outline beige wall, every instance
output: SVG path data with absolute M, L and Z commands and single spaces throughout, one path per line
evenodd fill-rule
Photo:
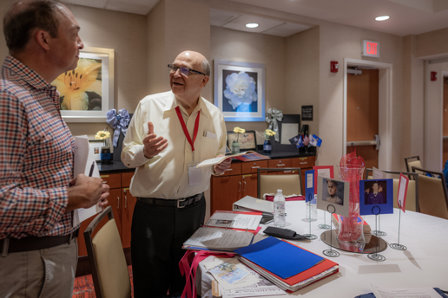
M 210 38 L 211 44 L 211 54 L 212 64 L 217 59 L 240 62 L 262 63 L 265 67 L 266 84 L 265 93 L 265 104 L 267 110 L 270 107 L 275 107 L 281 110 L 285 109 L 285 58 L 285 39 L 279 37 L 257 34 L 252 34 L 244 32 L 231 30 L 212 26 Z M 230 130 L 237 126 L 250 130 L 264 131 L 267 126 L 265 122 L 226 122 L 227 129 Z M 210 83 L 211 87 L 215 81 L 212 77 Z
M 343 152 L 343 93 L 344 89 L 343 82 L 344 71 L 340 68 L 339 72 L 335 74 L 329 72 L 330 61 L 335 60 L 342 66 L 345 58 L 392 64 L 393 82 L 392 108 L 390 112 L 393 116 L 391 126 L 388 132 L 391 136 L 392 141 L 391 148 L 399 148 L 401 140 L 400 122 L 403 116 L 399 108 L 402 103 L 402 90 L 401 85 L 402 71 L 402 39 L 397 36 L 347 26 L 337 25 L 323 22 L 320 26 L 320 36 L 319 91 L 319 136 L 323 139 L 324 144 L 318 153 L 318 164 L 338 164 Z M 380 58 L 365 58 L 361 57 L 362 49 L 362 43 L 364 39 L 378 41 L 381 47 Z M 400 169 L 400 164 L 398 158 L 400 154 L 399 150 L 390 152 L 392 163 L 386 167 L 390 169 Z
M 114 48 L 116 57 L 115 90 L 115 107 L 127 109 L 132 112 L 140 99 L 146 94 L 169 89 L 167 65 L 179 51 L 188 48 L 203 52 L 212 63 L 216 59 L 263 63 L 266 67 L 266 108 L 273 106 L 280 108 L 285 113 L 300 113 L 301 104 L 314 104 L 314 120 L 311 124 L 311 132 L 316 132 L 325 142 L 318 152 L 318 164 L 336 164 L 340 159 L 343 149 L 342 139 L 343 115 L 343 71 L 333 74 L 329 72 L 329 62 L 336 59 L 341 67 L 345 58 L 385 62 L 393 65 L 393 96 L 392 109 L 393 119 L 390 132 L 394 139 L 393 145 L 391 169 L 403 169 L 403 156 L 414 154 L 423 154 L 424 132 L 424 58 L 448 56 L 448 28 L 414 36 L 402 37 L 309 19 L 305 20 L 316 27 L 288 38 L 240 32 L 210 26 L 208 11 L 209 2 L 202 0 L 179 1 L 175 0 L 162 0 L 148 16 L 143 16 L 76 6 L 70 6 L 82 27 L 81 36 L 88 47 Z M 367 59 L 360 56 L 362 39 L 375 40 L 381 42 L 381 59 Z M 247 5 L 232 5 L 233 10 L 239 9 L 290 21 L 301 20 L 298 16 L 257 8 L 253 10 Z M 92 134 L 105 127 L 106 123 L 90 124 L 70 124 L 73 134 Z M 267 126 L 264 122 L 235 122 L 226 124 L 230 130 L 236 125 L 261 131 Z M 203 94 L 213 102 L 213 78 Z M 0 4 L 1 18 L 13 0 L 2 0 Z M 0 43 L 0 54 L 2 58 L 8 54 L 2 37 Z M 424 156 L 432 156 L 431 143 L 425 149 Z M 210 1 L 211 5 L 220 5 L 220 1 Z
M 284 107 L 285 113 L 294 114 L 301 114 L 301 105 L 313 105 L 313 121 L 302 121 L 302 124 L 306 124 L 310 125 L 310 133 L 319 135 L 318 118 L 318 114 L 319 104 L 318 106 L 319 93 L 319 27 L 315 27 L 304 32 L 299 33 L 287 38 L 286 43 L 285 68 L 284 76 L 285 86 L 285 100 Z

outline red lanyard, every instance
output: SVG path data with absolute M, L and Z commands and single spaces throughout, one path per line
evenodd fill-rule
M 191 146 L 193 152 L 195 150 L 194 145 L 194 143 L 198 133 L 198 129 L 200 116 L 200 112 L 199 110 L 195 121 L 195 122 L 193 134 L 193 139 L 191 139 L 185 123 L 182 116 L 179 106 L 178 105 L 175 109 L 180 122 L 184 133 L 187 139 L 187 140 Z

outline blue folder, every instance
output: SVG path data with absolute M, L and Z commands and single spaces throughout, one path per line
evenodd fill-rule
M 285 279 L 303 272 L 324 260 L 324 258 L 286 242 L 273 237 L 268 237 L 254 244 L 235 250 L 235 252 L 250 261 L 278 276 Z

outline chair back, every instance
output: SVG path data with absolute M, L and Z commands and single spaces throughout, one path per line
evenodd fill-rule
M 409 172 L 413 172 L 412 167 L 422 168 L 422 163 L 419 156 L 411 156 L 409 157 L 404 158 L 406 167 L 406 171 Z
M 431 171 L 416 167 L 413 167 L 413 171 L 419 173 L 425 173 L 423 174 L 418 174 L 418 192 L 419 204 L 420 212 L 431 215 L 443 218 L 448 219 L 448 202 L 447 191 L 444 177 L 442 173 L 438 172 Z M 426 175 L 428 174 L 432 177 Z
M 96 297 L 117 298 L 131 297 L 131 290 L 130 279 L 125 256 L 123 250 L 121 240 L 113 214 L 111 206 L 107 206 L 102 212 L 98 214 L 85 230 L 84 234 L 89 261 L 92 271 L 92 276 L 94 284 Z M 104 225 L 100 226 L 100 224 L 107 215 L 108 220 Z
M 295 194 L 298 195 L 302 195 L 301 174 L 301 168 L 257 168 L 257 192 L 258 198 L 263 199 L 263 195 L 267 193 L 274 194 L 277 192 L 277 189 L 282 189 L 284 195 L 286 196 Z

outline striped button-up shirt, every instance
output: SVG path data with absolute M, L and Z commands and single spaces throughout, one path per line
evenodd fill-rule
M 37 73 L 9 55 L 5 60 L 1 70 L 0 85 L 0 240 L 7 237 L 18 238 L 31 235 L 39 237 L 43 236 L 66 235 L 72 231 L 72 214 L 65 211 L 68 201 L 67 188 L 73 176 L 72 172 L 73 164 L 73 138 L 69 129 L 61 117 L 59 110 L 59 96 L 56 89 L 48 83 Z

